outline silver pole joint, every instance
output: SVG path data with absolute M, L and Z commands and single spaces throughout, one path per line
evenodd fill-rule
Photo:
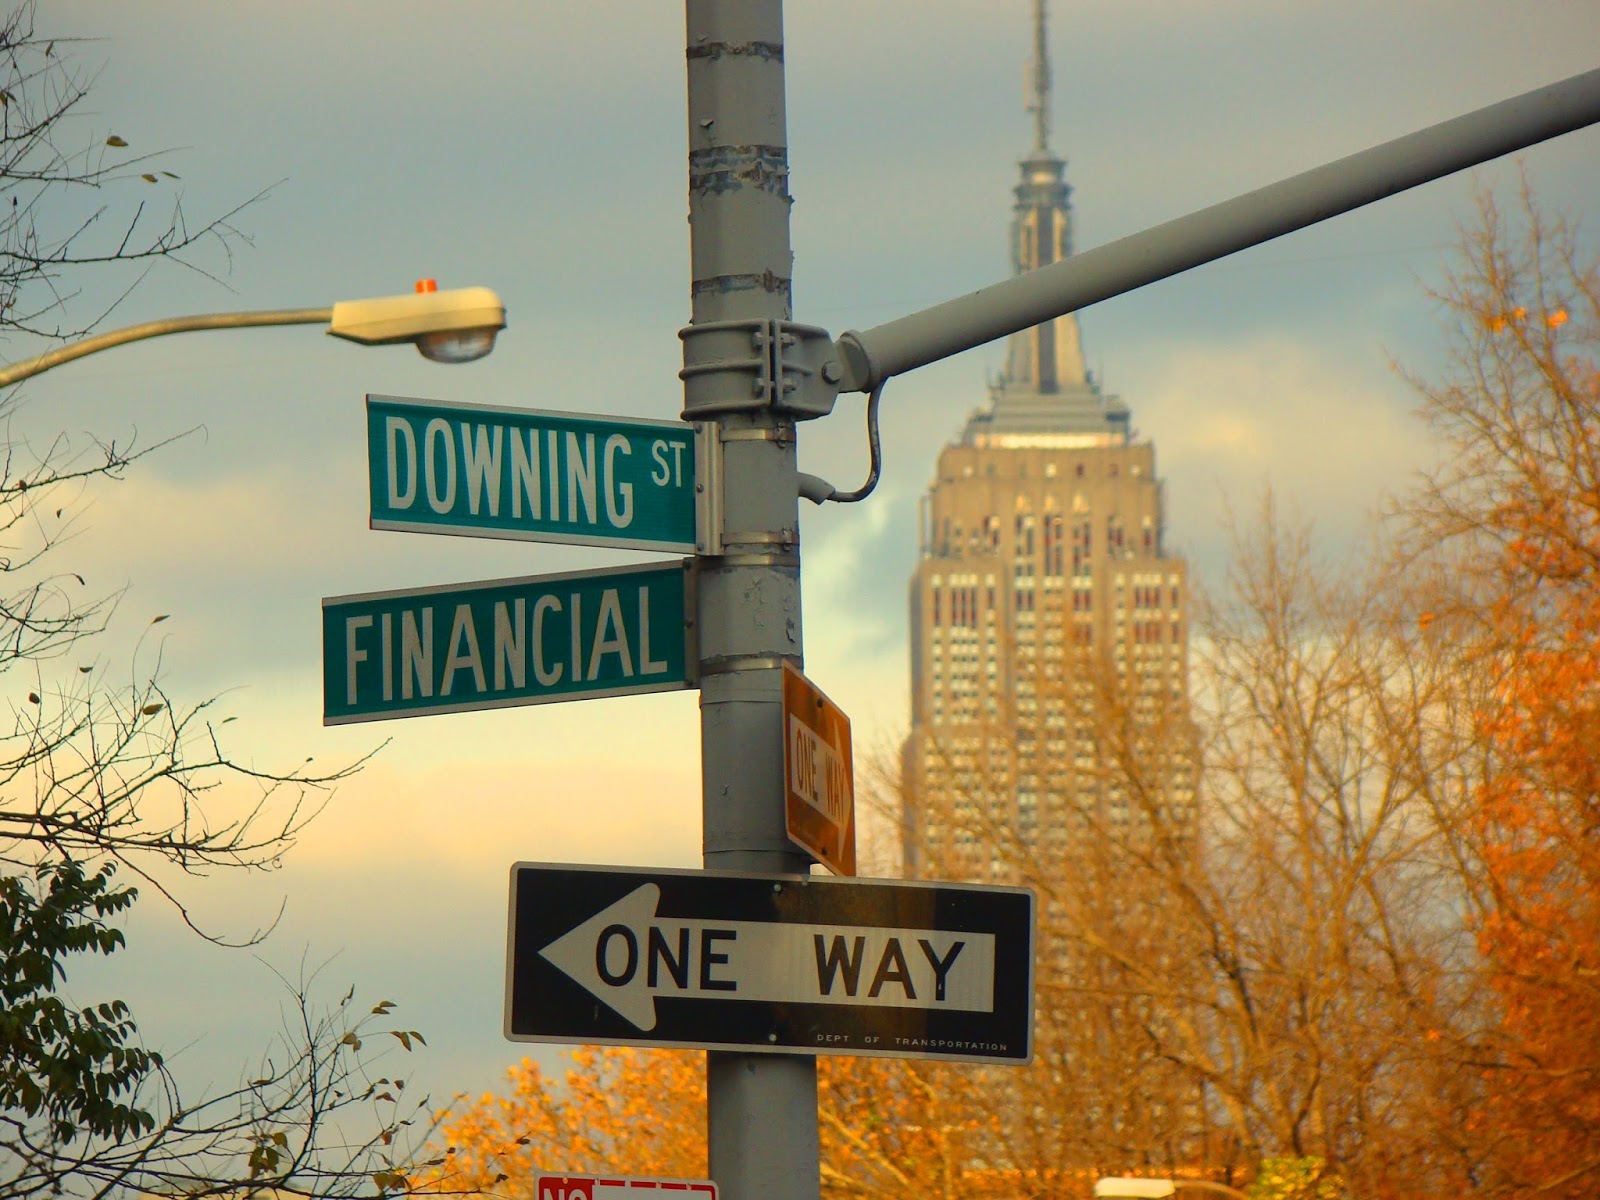
M 769 410 L 800 421 L 830 414 L 845 375 L 829 332 L 818 327 L 771 319 L 709 321 L 687 326 L 678 331 L 683 344 L 684 420 L 697 421 L 722 413 Z
M 700 662 L 699 671 L 701 677 L 765 670 L 781 670 L 785 662 L 791 662 L 798 667 L 800 663 L 798 656 L 744 654 L 720 656 L 707 659 Z

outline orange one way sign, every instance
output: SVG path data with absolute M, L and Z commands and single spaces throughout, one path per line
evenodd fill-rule
M 784 663 L 783 711 L 785 736 L 786 818 L 788 837 L 837 875 L 855 876 L 856 861 L 852 744 L 849 718 L 794 666 Z

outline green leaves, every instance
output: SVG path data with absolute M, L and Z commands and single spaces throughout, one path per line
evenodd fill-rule
M 76 953 L 111 954 L 125 944 L 124 932 L 107 924 L 105 919 L 127 910 L 138 896 L 135 888 L 112 888 L 113 865 L 105 864 L 91 877 L 79 862 L 45 862 L 34 869 L 32 880 L 9 875 L 0 881 L 0 1109 L 48 1119 L 54 1138 L 69 1143 L 81 1133 L 117 1141 L 154 1131 L 155 1117 L 131 1104 L 141 1082 L 163 1065 L 160 1055 L 133 1045 L 138 1031 L 129 1007 L 118 999 L 72 1009 L 54 991 L 66 974 L 65 959 Z

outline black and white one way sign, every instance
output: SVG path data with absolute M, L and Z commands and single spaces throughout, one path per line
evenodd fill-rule
M 505 1034 L 513 1040 L 651 1045 L 814 1053 L 823 1052 L 1024 1064 L 1031 1057 L 1034 898 L 1026 889 L 776 875 L 519 864 L 512 871 Z

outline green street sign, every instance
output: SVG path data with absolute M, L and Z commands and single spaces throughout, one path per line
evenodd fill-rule
M 324 724 L 335 724 L 689 688 L 696 655 L 688 631 L 690 564 L 678 562 L 334 597 L 323 600 Z
M 609 417 L 370 395 L 366 398 L 371 527 L 377 529 L 690 552 L 696 551 L 696 445 L 692 427 L 681 422 Z

